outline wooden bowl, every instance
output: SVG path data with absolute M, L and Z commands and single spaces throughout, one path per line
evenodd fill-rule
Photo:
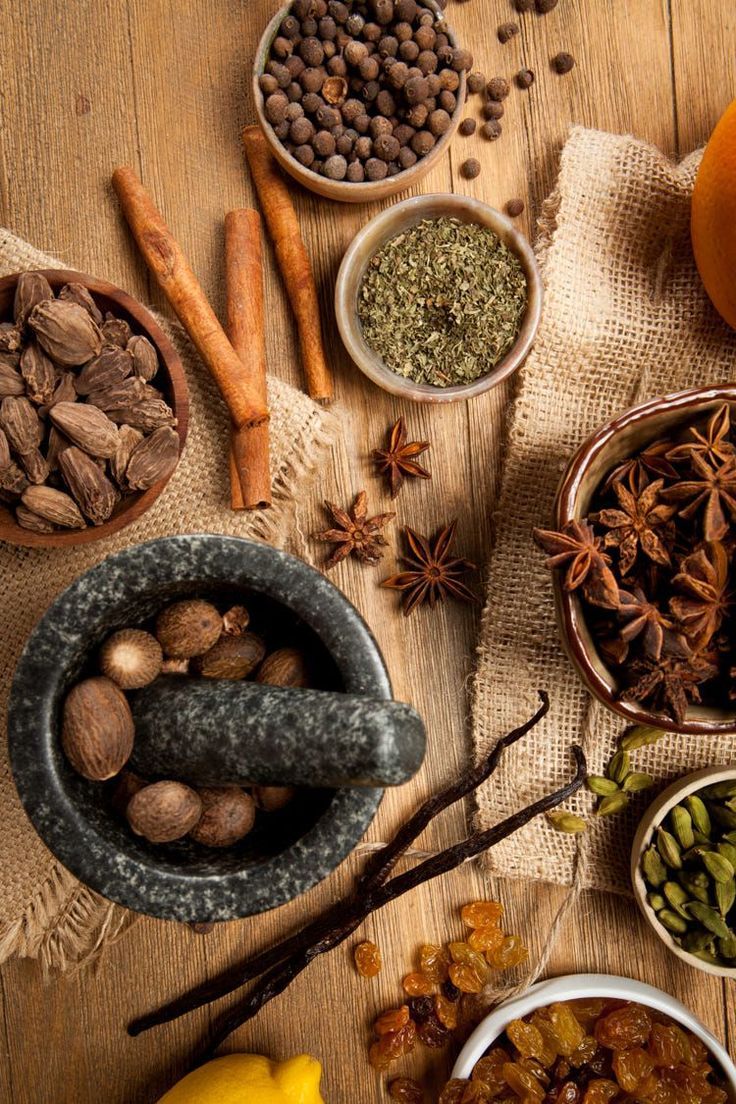
M 332 181 L 305 168 L 291 156 L 276 135 L 264 112 L 264 97 L 259 85 L 259 78 L 264 72 L 273 41 L 276 37 L 281 23 L 292 7 L 290 2 L 280 9 L 268 25 L 257 48 L 253 71 L 253 89 L 258 121 L 267 139 L 274 157 L 286 172 L 306 188 L 326 198 L 347 203 L 366 203 L 386 198 L 409 188 L 423 179 L 445 154 L 466 110 L 467 77 L 465 72 L 460 73 L 460 84 L 456 93 L 457 105 L 451 119 L 450 127 L 429 153 L 412 167 L 382 181 L 355 183 L 344 181 Z M 443 13 L 436 0 L 421 0 L 422 4 L 445 22 Z M 448 27 L 446 33 L 453 47 L 459 46 L 458 39 L 452 28 Z
M 543 285 L 533 250 L 527 239 L 505 215 L 485 203 L 462 195 L 432 194 L 408 198 L 375 216 L 356 235 L 345 255 L 338 274 L 335 292 L 336 319 L 343 342 L 352 360 L 368 378 L 388 392 L 417 402 L 444 403 L 469 400 L 501 383 L 522 365 L 532 347 L 541 318 Z M 443 388 L 413 381 L 391 370 L 364 339 L 358 312 L 358 301 L 363 278 L 372 257 L 391 239 L 423 220 L 443 217 L 477 224 L 492 230 L 517 257 L 526 276 L 528 296 L 527 307 L 514 345 L 490 371 L 471 382 Z
M 736 779 L 736 766 L 727 767 L 717 766 L 705 768 L 679 779 L 666 788 L 647 809 L 640 822 L 632 845 L 630 872 L 635 899 L 643 916 L 651 928 L 670 951 L 689 965 L 712 975 L 732 979 L 736 978 L 736 968 L 713 965 L 699 959 L 682 948 L 659 920 L 657 915 L 646 901 L 648 890 L 641 869 L 641 857 L 650 844 L 655 831 L 662 823 L 670 811 L 685 798 L 707 786 L 723 781 Z
M 597 488 L 616 464 L 644 448 L 646 444 L 677 430 L 680 425 L 694 419 L 705 418 L 724 402 L 736 403 L 736 385 L 724 385 L 691 390 L 653 399 L 630 409 L 606 425 L 582 444 L 569 463 L 559 486 L 554 509 L 554 528 L 559 529 L 571 520 L 585 518 Z M 666 714 L 652 711 L 641 703 L 617 701 L 618 682 L 601 656 L 587 622 L 585 609 L 577 593 L 563 590 L 559 574 L 554 572 L 554 589 L 557 618 L 563 644 L 589 690 L 606 706 L 623 717 L 630 723 L 648 725 L 679 734 L 710 735 L 736 732 L 736 708 L 732 705 L 719 709 L 708 706 L 691 705 L 681 724 Z
M 181 453 L 187 436 L 189 399 L 187 384 L 180 358 L 173 345 L 147 310 L 127 293 L 107 282 L 76 271 L 51 269 L 40 271 L 55 291 L 70 282 L 80 283 L 89 290 L 103 313 L 108 310 L 129 323 L 134 333 L 147 337 L 158 351 L 160 365 L 156 383 L 176 416 Z M 0 540 L 21 546 L 56 548 L 86 544 L 108 537 L 141 517 L 161 493 L 170 477 L 171 473 L 145 491 L 123 497 L 108 520 L 100 526 L 90 525 L 84 530 L 61 530 L 46 534 L 32 531 L 19 526 L 9 509 L 0 503 Z M 10 317 L 19 273 L 0 278 L 0 319 Z

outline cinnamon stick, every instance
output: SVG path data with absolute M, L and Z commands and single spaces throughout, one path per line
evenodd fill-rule
M 268 412 L 259 390 L 255 390 L 209 303 L 186 258 L 147 191 L 131 168 L 123 165 L 113 172 L 112 183 L 127 221 L 142 255 L 162 290 L 214 378 L 228 408 L 236 431 L 260 424 L 268 419 Z M 247 459 L 242 453 L 242 435 L 236 433 L 233 452 L 239 480 L 245 497 L 248 488 Z
M 278 263 L 296 321 L 307 390 L 312 400 L 327 404 L 334 398 L 334 384 L 331 370 L 326 362 L 315 281 L 311 265 L 301 234 L 297 217 L 286 182 L 269 148 L 266 138 L 259 126 L 250 126 L 243 129 L 242 138 L 253 181 L 273 243 Z
M 267 403 L 266 378 L 266 359 L 263 289 L 261 220 L 257 211 L 250 209 L 238 209 L 228 212 L 225 218 L 226 329 L 231 344 L 241 362 L 251 392 L 265 407 Z M 269 424 L 265 422 L 259 425 L 234 428 L 230 460 L 231 472 L 231 504 L 233 509 L 263 509 L 271 506 L 271 482 L 269 456 Z M 245 483 L 239 477 L 235 456 L 238 451 L 244 462 Z

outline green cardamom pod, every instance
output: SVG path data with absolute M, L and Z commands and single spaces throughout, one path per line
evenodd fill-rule
M 734 878 L 734 868 L 730 862 L 722 855 L 717 852 L 706 852 L 702 857 L 702 861 L 706 869 L 716 882 L 725 883 L 732 881 Z
M 701 929 L 689 931 L 683 940 L 683 945 L 685 949 L 692 953 L 700 951 L 712 951 L 714 947 L 715 937 L 711 932 Z
M 711 833 L 711 820 L 706 806 L 702 799 L 696 794 L 691 794 L 684 799 L 684 804 L 690 814 L 694 828 L 708 838 Z
M 691 901 L 687 907 L 689 912 L 692 917 L 700 922 L 707 930 L 720 938 L 727 938 L 731 933 L 729 928 L 716 910 L 706 904 L 696 901 Z
M 546 814 L 549 822 L 552 827 L 559 832 L 572 834 L 585 832 L 587 828 L 586 823 L 584 819 L 565 810 L 551 810 Z
M 736 958 L 736 935 L 732 933 L 727 937 L 719 939 L 718 947 L 720 953 L 724 958 L 731 959 Z
M 716 955 L 704 950 L 699 950 L 697 951 L 691 952 L 695 957 L 702 961 L 715 966 L 722 965 L 719 959 Z
M 663 731 L 651 726 L 640 725 L 632 727 L 626 731 L 619 741 L 619 747 L 624 751 L 633 751 L 656 743 L 667 734 Z
M 690 898 L 686 891 L 679 883 L 672 881 L 667 881 L 662 888 L 662 892 L 671 908 L 686 920 L 690 919 L 690 914 L 686 911 L 684 907 L 688 902 Z
M 674 911 L 665 908 L 657 914 L 658 919 L 667 930 L 673 933 L 680 934 L 684 934 L 688 929 L 688 921 Z
M 623 792 L 630 793 L 640 792 L 650 788 L 654 785 L 654 780 L 652 776 L 646 773 L 640 772 L 630 772 L 624 779 L 622 785 Z
M 736 847 L 733 843 L 726 841 L 722 841 L 716 845 L 718 853 L 725 857 L 736 870 Z
M 717 882 L 715 885 L 715 897 L 717 906 L 721 916 L 725 918 L 733 906 L 736 899 L 736 880 L 732 879 L 725 882 Z
M 736 796 L 736 779 L 727 779 L 709 786 L 701 791 L 706 797 L 717 800 L 729 799 Z
M 643 874 L 649 885 L 656 889 L 663 885 L 668 876 L 666 867 L 656 847 L 652 845 L 644 851 L 641 862 Z
M 683 861 L 690 862 L 701 859 L 706 853 L 716 853 L 716 846 L 710 841 L 706 843 L 697 843 L 692 847 L 683 853 Z
M 732 830 L 730 831 L 726 831 L 723 835 L 723 840 L 732 844 L 736 844 L 736 830 Z
M 613 756 L 608 765 L 606 773 L 608 777 L 618 784 L 622 784 L 624 780 L 629 773 L 631 768 L 630 761 L 630 756 L 627 750 L 619 750 Z
M 662 894 L 653 891 L 647 894 L 647 902 L 652 909 L 656 912 L 658 912 L 667 906 L 667 902 L 665 898 Z
M 677 873 L 678 879 L 690 897 L 702 902 L 706 904 L 710 903 L 709 887 L 709 879 L 703 872 L 702 874 L 705 884 L 699 883 L 696 879 L 700 877 L 700 872 L 696 875 L 690 875 L 682 871 Z
M 595 812 L 597 816 L 602 817 L 616 814 L 622 811 L 627 807 L 629 800 L 626 794 L 621 792 L 617 792 L 602 798 L 597 807 Z
M 682 865 L 682 856 L 680 847 L 674 836 L 665 829 L 660 827 L 657 831 L 657 848 L 662 858 L 667 865 L 673 869 L 681 869 Z
M 611 779 L 597 775 L 592 775 L 587 778 L 587 785 L 590 791 L 599 796 L 607 796 L 619 793 L 619 787 L 617 783 Z
M 697 845 L 708 845 L 712 846 L 712 840 L 710 836 L 701 832 L 694 828 L 693 833 L 696 846 Z
M 694 845 L 694 841 L 692 821 L 690 814 L 686 808 L 681 805 L 677 805 L 672 810 L 670 814 L 670 823 L 673 832 L 683 850 L 687 850 Z
M 736 829 L 736 813 L 725 805 L 717 804 L 711 804 L 710 811 L 711 817 L 721 826 L 729 830 Z

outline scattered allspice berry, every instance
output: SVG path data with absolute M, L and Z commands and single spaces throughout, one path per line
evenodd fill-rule
M 478 94 L 482 92 L 486 83 L 484 75 L 479 72 L 472 72 L 467 79 L 467 86 L 469 94 Z
M 477 128 L 476 120 L 471 118 L 466 118 L 460 123 L 459 132 L 462 136 L 470 136 L 474 134 Z
M 461 165 L 461 174 L 467 179 L 475 179 L 480 175 L 481 169 L 480 162 L 474 158 L 469 158 Z
M 536 0 L 536 9 L 539 14 L 547 14 L 557 7 L 558 0 Z
M 501 44 L 505 44 L 511 40 L 514 37 L 519 34 L 520 29 L 517 23 L 509 21 L 502 24 L 498 27 L 497 34 L 498 39 Z
M 514 7 L 517 12 L 522 13 L 526 13 L 533 10 L 535 6 L 535 0 L 514 0 Z
M 527 68 L 523 68 L 516 75 L 516 82 L 518 87 L 522 89 L 527 89 L 534 83 L 535 77 L 534 72 Z
M 481 133 L 483 137 L 490 141 L 495 141 L 502 135 L 502 128 L 501 123 L 497 120 L 491 119 L 481 127 Z
M 100 671 L 123 690 L 137 689 L 147 686 L 160 674 L 163 659 L 161 645 L 149 632 L 137 629 L 124 629 L 112 634 L 103 645 L 100 652 Z
M 513 199 L 508 202 L 505 209 L 510 218 L 517 218 L 524 210 L 524 204 L 522 200 L 518 199 Z
M 497 101 L 488 99 L 485 103 L 482 110 L 483 116 L 487 119 L 492 119 L 497 120 L 504 116 L 504 108 L 503 104 Z
M 551 60 L 552 67 L 557 74 L 564 75 L 570 72 L 575 65 L 575 58 L 569 53 L 563 51 L 554 56 Z
M 499 102 L 509 96 L 510 90 L 510 84 L 504 77 L 494 77 L 488 82 L 486 90 L 488 98 Z

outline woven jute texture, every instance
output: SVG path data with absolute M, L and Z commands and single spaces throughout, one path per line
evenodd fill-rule
M 120 549 L 154 538 L 175 533 L 214 532 L 278 542 L 283 534 L 296 487 L 317 464 L 334 433 L 334 419 L 303 394 L 271 377 L 269 381 L 271 460 L 274 506 L 261 514 L 230 511 L 227 454 L 228 416 L 214 385 L 181 328 L 158 319 L 180 352 L 190 390 L 190 427 L 182 460 L 162 495 L 138 522 L 103 542 L 66 550 L 31 550 L 0 544 L 0 706 L 5 719 L 10 684 L 17 658 L 34 623 L 58 593 L 80 573 Z M 19 802 L 11 777 L 4 742 L 0 754 L 0 962 L 12 955 L 39 958 L 45 968 L 64 968 L 89 958 L 128 924 L 133 915 L 90 892 L 57 863 L 34 832 Z M 0 230 L 0 276 L 32 268 L 65 267 L 4 230 Z
M 556 487 L 567 460 L 583 440 L 618 413 L 644 398 L 734 379 L 736 335 L 720 320 L 708 301 L 695 268 L 689 238 L 690 197 L 700 157 L 696 152 L 677 166 L 653 148 L 631 138 L 575 128 L 563 150 L 557 186 L 544 208 L 538 251 L 546 289 L 544 315 L 534 350 L 523 369 L 510 417 L 494 549 L 489 566 L 474 697 L 473 737 L 476 754 L 486 753 L 501 735 L 533 712 L 538 704 L 537 687 L 550 691 L 552 712 L 506 759 L 503 768 L 479 796 L 477 816 L 482 827 L 494 822 L 571 777 L 570 744 L 582 742 L 592 772 L 601 772 L 613 752 L 623 722 L 590 698 L 561 648 L 554 618 L 551 579 L 531 536 L 534 525 L 549 526 Z M 635 822 L 652 796 L 652 791 L 633 800 L 627 814 L 591 821 L 588 833 L 577 838 L 558 834 L 541 817 L 488 854 L 489 869 L 501 875 L 628 893 L 629 854 Z M 670 737 L 635 754 L 636 769 L 651 772 L 662 783 L 698 767 L 734 760 L 734 738 Z M 576 812 L 589 815 L 592 797 L 583 792 L 568 804 Z

